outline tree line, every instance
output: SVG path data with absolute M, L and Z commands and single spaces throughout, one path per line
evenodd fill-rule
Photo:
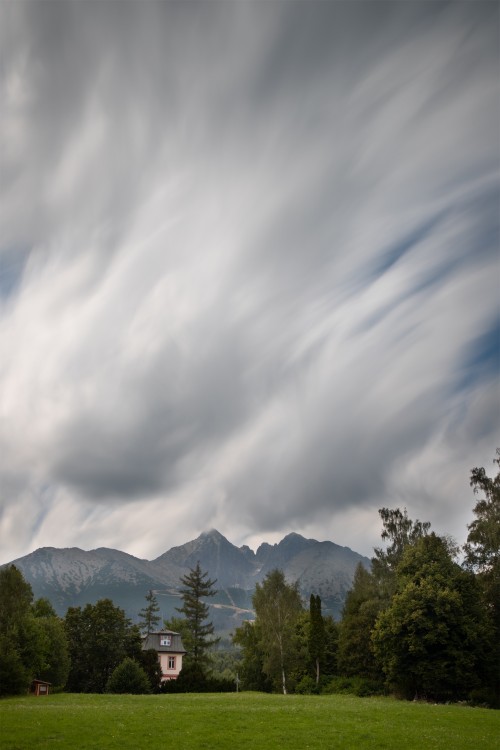
M 253 597 L 255 620 L 243 622 L 233 635 L 233 652 L 224 654 L 224 675 L 216 674 L 217 643 L 206 600 L 216 593 L 214 581 L 196 565 L 181 581 L 179 615 L 163 622 L 164 627 L 180 633 L 187 651 L 179 679 L 162 685 L 163 691 L 244 689 L 306 693 L 350 691 L 362 695 L 390 692 L 402 698 L 441 701 L 465 700 L 500 707 L 500 472 L 491 479 L 481 467 L 471 471 L 471 485 L 478 498 L 464 547 L 460 551 L 450 538 L 436 535 L 427 522 L 409 519 L 406 509 L 380 509 L 384 547 L 375 548 L 370 570 L 358 565 L 351 590 L 347 594 L 340 623 L 323 614 L 320 596 L 312 594 L 305 607 L 297 583 L 289 583 L 281 570 L 271 571 L 255 589 Z M 154 591 L 147 592 L 145 608 L 139 613 L 139 624 L 133 624 L 110 599 L 68 609 L 65 618 L 58 618 L 47 599 L 34 600 L 31 588 L 15 565 L 0 569 L 0 696 L 25 693 L 34 677 L 46 680 L 56 687 L 75 692 L 159 692 L 161 673 L 156 652 L 142 650 L 142 636 L 157 629 L 161 620 Z M 500 449 L 494 462 L 500 466 Z
M 66 690 L 70 692 L 98 693 L 109 692 L 144 693 L 159 692 L 161 688 L 161 670 L 156 650 L 143 650 L 143 637 L 160 626 L 159 607 L 153 591 L 147 592 L 145 606 L 138 615 L 139 623 L 135 624 L 109 599 L 102 599 L 94 604 L 69 608 L 64 618 L 58 617 L 49 601 L 43 598 L 34 601 L 32 588 L 15 566 L 11 565 L 0 569 L 0 697 L 26 693 L 35 678 L 51 683 L 53 690 Z M 215 638 L 213 624 L 207 621 L 208 607 L 204 599 L 215 594 L 212 581 L 202 572 L 199 563 L 181 581 L 182 606 L 177 609 L 181 616 L 163 623 L 164 628 L 180 631 L 187 652 L 180 678 L 169 689 L 231 690 L 234 684 L 209 676 L 209 651 L 220 639 Z

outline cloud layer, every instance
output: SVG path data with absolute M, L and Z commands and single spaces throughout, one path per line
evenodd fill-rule
M 499 439 L 499 61 L 498 10 L 493 3 L 400 3 L 105 2 L 3 3 L 0 7 L 0 44 L 5 53 L 0 92 L 0 204 L 0 535 L 3 563 L 40 546 L 117 547 L 149 559 L 213 526 L 237 543 L 277 539 L 290 530 L 346 544 L 368 555 L 379 537 L 378 507 L 406 506 L 410 514 L 463 541 L 473 502 L 467 476 L 474 465 L 490 467 Z

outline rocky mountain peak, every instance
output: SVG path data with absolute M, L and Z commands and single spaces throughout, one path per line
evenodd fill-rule
M 200 534 L 199 539 L 208 539 L 217 542 L 223 541 L 228 543 L 228 541 L 217 529 L 213 528 L 211 530 L 205 531 Z

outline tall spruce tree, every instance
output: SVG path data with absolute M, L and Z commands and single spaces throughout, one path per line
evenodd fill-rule
M 325 625 L 322 614 L 321 607 L 321 599 L 319 595 L 310 594 L 310 607 L 309 614 L 310 618 L 309 639 L 309 653 L 314 665 L 316 685 L 319 685 L 320 671 L 320 666 L 324 656 L 326 639 L 325 629 Z
M 208 572 L 202 572 L 199 561 L 196 565 L 186 576 L 180 579 L 183 586 L 181 590 L 183 606 L 175 609 L 184 616 L 186 625 L 183 637 L 187 654 L 184 660 L 183 672 L 189 672 L 197 679 L 204 679 L 209 662 L 208 650 L 221 639 L 212 637 L 214 633 L 214 627 L 211 621 L 207 621 L 210 607 L 202 600 L 216 595 L 217 590 L 213 588 L 216 582 L 208 577 Z
M 154 592 L 150 589 L 145 597 L 147 604 L 139 613 L 140 624 L 139 626 L 142 634 L 145 635 L 152 633 L 159 624 L 161 620 L 159 613 L 160 609 Z

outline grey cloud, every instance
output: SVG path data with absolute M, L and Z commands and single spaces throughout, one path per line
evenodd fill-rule
M 242 382 L 242 366 L 236 332 L 223 325 L 218 319 L 218 330 L 213 338 L 209 322 L 195 338 L 195 349 L 184 354 L 174 347 L 166 347 L 138 372 L 128 372 L 127 376 L 119 375 L 124 363 L 119 359 L 110 369 L 105 379 L 96 383 L 96 392 L 92 399 L 92 414 L 76 399 L 69 421 L 55 437 L 54 455 L 58 458 L 52 472 L 63 481 L 76 485 L 93 497 L 100 499 L 104 496 L 127 497 L 146 496 L 186 480 L 182 472 L 182 462 L 193 452 L 198 453 L 215 448 L 244 418 L 248 405 Z M 118 378 L 121 384 L 116 388 Z

